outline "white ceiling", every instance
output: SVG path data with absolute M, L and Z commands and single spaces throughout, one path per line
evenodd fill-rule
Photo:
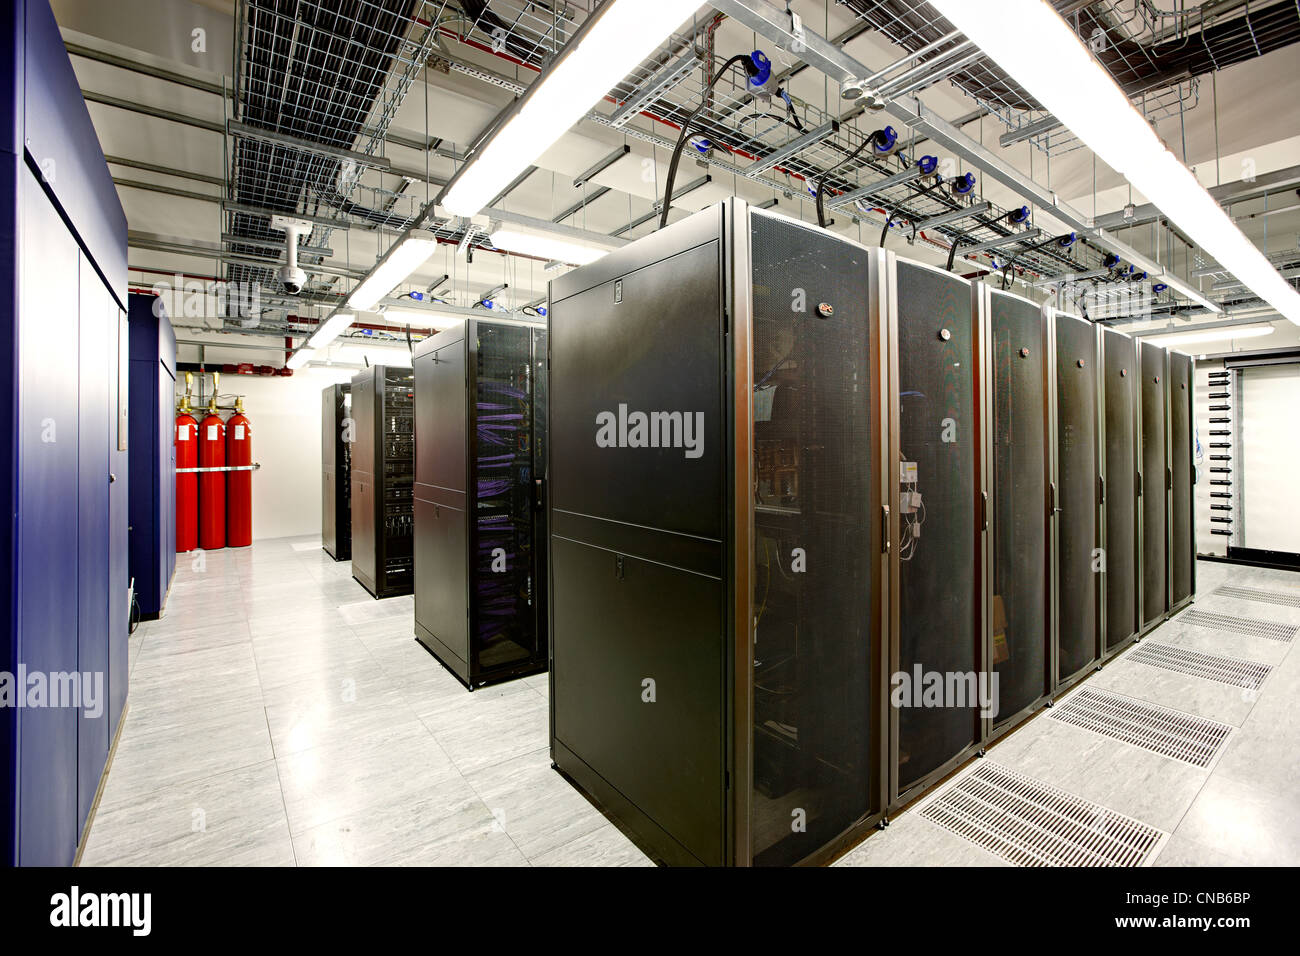
M 1185 136 L 1187 161 L 1209 185 L 1241 179 L 1242 160 L 1252 160 L 1256 175 L 1300 163 L 1300 45 L 1224 70 L 1216 76 L 1218 107 L 1215 111 L 1208 77 L 1201 83 L 1200 99 L 1181 120 L 1166 120 L 1157 129 L 1179 153 Z M 565 223 L 605 234 L 648 212 L 662 189 L 669 153 L 603 126 L 584 121 L 535 161 L 538 170 L 499 206 L 506 210 L 548 220 L 600 185 L 611 189 Z M 222 0 L 114 0 L 53 0 L 52 4 L 68 41 L 219 84 L 232 73 L 233 3 Z M 88 107 L 106 154 L 221 179 L 227 164 L 222 134 L 92 102 Z M 464 75 L 430 70 L 415 83 L 390 129 L 418 141 L 434 135 L 462 151 L 512 99 L 507 91 Z M 221 243 L 223 187 L 115 164 L 114 176 L 203 194 L 210 202 L 124 186 L 118 188 L 131 230 L 211 245 Z M 964 130 L 1086 213 L 1116 211 L 1130 198 L 1119 176 L 1097 163 L 1085 148 L 1048 160 L 1027 144 L 998 149 L 1002 123 L 987 115 Z M 535 260 L 477 251 L 471 264 L 447 245 L 410 280 L 420 289 L 446 273 L 456 301 L 468 306 L 491 287 L 510 283 L 500 301 L 511 308 L 544 297 L 549 274 Z M 221 97 L 74 55 L 73 64 L 83 89 L 219 123 L 226 119 Z M 132 285 L 150 286 L 167 272 L 220 277 L 224 268 L 210 257 L 130 249 Z M 355 227 L 334 232 L 326 265 L 365 271 L 395 237 L 391 231 Z M 714 171 L 712 184 L 674 201 L 674 218 L 736 193 L 756 203 L 780 195 L 778 188 Z M 1296 247 L 1300 216 L 1294 211 L 1243 222 L 1248 235 L 1268 251 Z M 715 32 L 719 55 L 765 48 L 779 71 L 791 57 L 726 19 Z M 852 25 L 851 15 L 835 2 L 794 1 L 810 28 L 832 38 Z M 810 68 L 790 80 L 791 95 L 839 113 L 838 86 Z M 455 171 L 451 159 L 391 144 L 385 154 L 394 166 L 447 178 Z M 944 82 L 921 94 L 927 107 L 951 120 L 971 112 L 977 104 Z M 883 66 L 903 53 L 869 32 L 848 43 L 847 51 L 871 67 Z M 534 75 L 503 59 L 453 42 L 454 56 L 526 82 Z M 585 189 L 574 189 L 573 178 L 626 141 L 631 154 L 597 176 Z M 405 186 L 410 198 L 397 212 L 415 212 L 438 188 L 416 181 Z M 874 246 L 880 223 L 855 226 L 844 216 L 836 227 Z M 995 182 L 981 182 L 985 197 L 1007 207 L 1023 200 Z M 810 202 L 780 198 L 780 211 L 807 220 L 816 218 Z M 209 38 L 226 38 L 226 46 L 196 53 L 189 38 L 199 25 Z M 1125 239 L 1142 251 L 1153 251 L 1155 228 L 1138 227 Z M 945 250 L 918 244 L 900 253 L 931 262 L 943 262 Z M 402 179 L 366 171 L 361 182 L 396 189 Z M 705 173 L 684 159 L 678 185 Z M 236 360 L 280 362 L 282 349 L 257 360 L 242 351 Z M 654 230 L 652 221 L 627 234 L 631 238 Z M 870 114 L 856 120 L 865 133 L 874 125 Z M 661 126 L 650 131 L 673 138 L 675 130 Z M 1240 212 L 1263 209 L 1258 201 Z M 1220 161 L 1216 173 L 1216 127 Z

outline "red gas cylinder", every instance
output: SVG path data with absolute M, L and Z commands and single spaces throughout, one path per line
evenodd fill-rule
M 199 547 L 208 550 L 224 548 L 226 540 L 226 494 L 227 474 L 224 470 L 200 472 Z M 204 468 L 219 468 L 225 465 L 225 425 L 216 412 L 215 396 L 207 414 L 199 425 L 199 467 Z
M 229 471 L 227 481 L 227 547 L 245 547 L 250 545 L 252 538 L 251 490 L 252 470 Z M 252 466 L 251 424 L 243 412 L 242 399 L 236 399 L 235 414 L 226 422 L 226 462 L 228 466 Z
M 198 547 L 199 476 L 196 472 L 183 472 L 182 469 L 192 469 L 198 467 L 198 423 L 190 413 L 189 399 L 184 399 L 178 409 L 175 438 L 176 478 L 176 552 L 181 553 L 193 551 Z

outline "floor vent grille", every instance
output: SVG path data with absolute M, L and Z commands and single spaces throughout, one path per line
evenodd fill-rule
M 1224 585 L 1215 589 L 1212 593 L 1220 596 L 1296 608 L 1300 608 L 1300 593 L 1293 593 L 1257 588 L 1228 585 Z
M 970 774 L 958 778 L 950 787 L 940 792 L 921 810 L 921 816 L 1017 866 L 1138 866 L 1148 861 L 1162 844 L 1165 833 L 1143 823 L 999 765 L 985 757 Z
M 1277 622 L 1211 612 L 1195 609 L 1186 612 L 1174 619 L 1176 623 L 1190 624 L 1208 628 L 1245 634 L 1274 641 L 1287 643 L 1291 642 L 1298 630 L 1295 626 Z
M 1207 767 L 1218 753 L 1231 730 L 1229 725 L 1107 692 L 1086 688 L 1072 695 L 1051 711 L 1054 718 L 1198 767 Z
M 1128 655 L 1125 659 L 1210 680 L 1250 689 L 1257 689 L 1272 669 L 1270 665 L 1252 661 L 1203 653 L 1176 646 L 1147 641 Z

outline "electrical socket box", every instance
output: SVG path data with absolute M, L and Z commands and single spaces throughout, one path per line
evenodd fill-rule
M 902 461 L 900 464 L 900 481 L 902 485 L 915 484 L 918 479 L 916 462 Z

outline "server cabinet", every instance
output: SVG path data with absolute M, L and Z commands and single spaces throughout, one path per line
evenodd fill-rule
M 1056 543 L 1054 587 L 1056 611 L 1054 677 L 1057 688 L 1062 688 L 1082 676 L 1099 658 L 1100 526 L 1100 472 L 1099 435 L 1098 330 L 1088 320 L 1051 310 L 1051 330 L 1054 337 L 1055 413 L 1055 454 L 1052 501 Z
M 1195 506 L 1193 488 L 1194 475 L 1193 404 L 1194 361 L 1191 356 L 1171 350 L 1168 358 L 1169 406 L 1170 500 L 1170 613 L 1176 612 L 1191 601 L 1195 590 L 1195 535 L 1194 524 Z
M 976 689 L 986 680 L 987 666 L 984 659 L 987 491 L 979 377 L 988 360 L 970 284 L 959 276 L 919 263 L 891 258 L 891 356 L 896 369 L 893 485 L 897 571 L 897 621 L 891 642 L 891 675 L 899 675 L 891 731 L 891 806 L 901 805 L 982 743 L 984 720 L 977 693 L 935 704 L 924 700 L 922 689 L 938 675 L 949 687 L 949 675 L 963 675 L 961 686 Z
M 1130 336 L 1113 329 L 1105 329 L 1102 334 L 1103 359 L 1102 382 L 1104 409 L 1104 560 L 1105 625 L 1103 635 L 1103 656 L 1111 656 L 1123 648 L 1139 633 L 1139 612 L 1137 508 L 1138 502 L 1138 468 L 1136 434 L 1136 385 L 1138 373 L 1136 344 Z
M 1141 379 L 1139 410 L 1139 437 L 1141 448 L 1140 508 L 1141 522 L 1141 558 L 1140 573 L 1142 601 L 1142 633 L 1164 621 L 1169 607 L 1167 560 L 1168 552 L 1168 503 L 1170 480 L 1168 472 L 1166 422 L 1168 401 L 1167 390 L 1167 350 L 1143 341 L 1139 348 Z
M 129 444 L 129 534 L 128 567 L 142 619 L 156 619 L 162 615 L 176 564 L 175 531 L 175 338 L 161 300 L 152 295 L 130 294 L 128 298 L 129 357 L 129 430 L 134 439 Z
M 322 391 L 322 547 L 336 561 L 350 560 L 352 554 L 351 541 L 351 490 L 350 463 L 355 424 L 351 417 L 351 385 L 346 383 L 327 386 Z
M 553 281 L 550 288 L 549 479 L 551 662 L 551 751 L 558 768 L 633 832 L 650 854 L 671 864 L 778 864 L 821 859 L 862 834 L 883 812 L 885 696 L 882 692 L 886 465 L 881 415 L 887 381 L 881 374 L 882 255 L 817 229 L 729 199 Z
M 990 730 L 1010 726 L 1018 715 L 1026 714 L 1049 693 L 1050 604 L 1048 504 L 1049 457 L 1049 377 L 1047 317 L 1039 305 L 1017 296 L 976 283 L 989 330 L 992 473 L 992 542 L 990 638 L 986 654 L 998 679 L 999 707 Z
M 414 376 L 410 369 L 374 366 L 354 376 L 351 386 L 352 408 L 355 431 L 351 456 L 352 564 L 353 577 L 377 599 L 412 593 L 413 581 Z
M 422 341 L 413 359 L 416 383 L 415 560 L 415 630 L 417 639 L 469 688 L 546 669 L 545 621 L 538 616 L 544 571 L 545 527 L 541 510 L 539 420 L 544 422 L 545 409 L 535 401 L 545 377 L 546 331 L 540 327 L 473 319 Z

